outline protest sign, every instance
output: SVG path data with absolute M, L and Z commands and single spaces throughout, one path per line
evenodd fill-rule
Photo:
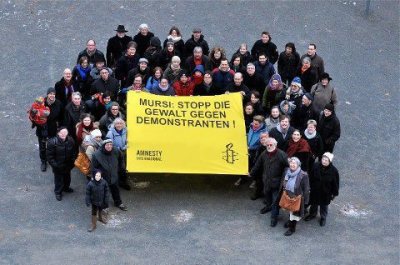
M 243 114 L 242 98 L 240 93 L 234 93 L 215 96 L 172 97 L 168 96 L 159 96 L 148 93 L 129 91 L 127 98 L 127 118 L 128 134 L 127 167 L 128 172 L 198 173 L 213 174 L 248 174 L 248 158 L 246 136 Z

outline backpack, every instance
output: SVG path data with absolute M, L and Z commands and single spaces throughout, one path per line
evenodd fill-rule
M 49 107 L 45 106 L 44 104 L 44 100 L 41 96 L 35 100 L 35 101 L 31 106 L 29 110 L 27 111 L 30 122 L 31 121 L 33 125 L 42 125 L 46 124 L 47 120 L 48 115 L 49 117 L 50 111 Z

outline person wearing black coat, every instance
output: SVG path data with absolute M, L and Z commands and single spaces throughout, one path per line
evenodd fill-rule
M 243 76 L 244 80 L 244 84 L 251 90 L 255 90 L 259 92 L 261 96 L 262 94 L 263 96 L 264 92 L 266 85 L 262 76 L 257 72 L 256 72 L 254 64 L 250 63 L 246 65 L 246 71 Z
M 92 206 L 91 221 L 91 228 L 88 229 L 88 232 L 92 232 L 96 229 L 97 217 L 97 212 L 99 216 L 99 221 L 105 224 L 107 223 L 107 221 L 103 214 L 102 210 L 108 208 L 109 198 L 109 187 L 107 183 L 101 176 L 101 171 L 95 172 L 93 177 L 88 183 L 86 187 L 86 192 L 85 201 L 87 206 Z
M 74 189 L 70 188 L 71 178 L 71 171 L 74 166 L 74 162 L 77 156 L 77 153 L 75 147 L 75 143 L 72 137 L 68 136 L 68 130 L 64 127 L 60 127 L 58 130 L 57 135 L 49 139 L 47 143 L 46 156 L 49 163 L 53 170 L 55 187 L 54 190 L 57 201 L 62 201 L 62 192 L 72 193 Z
M 143 56 L 145 58 L 148 60 L 150 69 L 153 69 L 158 66 L 161 67 L 160 60 L 161 50 L 162 50 L 161 46 L 161 42 L 158 37 L 152 37 L 150 40 L 150 45 L 146 50 Z
M 296 107 L 293 112 L 291 118 L 291 125 L 295 128 L 300 130 L 301 132 L 305 130 L 307 126 L 307 122 L 310 120 L 318 120 L 319 116 L 319 113 L 316 113 L 313 108 L 312 105 L 313 96 L 309 93 L 305 93 L 302 97 L 301 101 L 301 105 Z
M 201 47 L 204 55 L 205 54 L 208 55 L 210 51 L 209 48 L 209 46 L 206 40 L 204 40 L 204 35 L 202 35 L 202 33 L 201 29 L 197 28 L 194 28 L 192 32 L 193 33 L 190 39 L 187 40 L 185 44 L 185 52 L 184 57 L 186 58 L 192 55 L 195 47 Z
M 137 67 L 140 58 L 136 51 L 137 44 L 135 42 L 131 41 L 130 43 L 129 41 L 127 48 L 126 53 L 123 57 L 122 55 L 117 62 L 115 72 L 115 77 L 119 80 L 121 81 L 121 86 L 123 87 L 127 87 L 128 85 L 127 84 L 128 72 L 136 67 Z
M 133 37 L 133 41 L 137 43 L 137 52 L 141 58 L 144 54 L 144 53 L 146 50 L 150 45 L 150 41 L 153 36 L 154 38 L 154 34 L 153 33 L 149 31 L 149 26 L 146 24 L 141 24 L 139 27 L 139 32 Z
M 318 206 L 320 211 L 320 226 L 325 226 L 326 220 L 328 213 L 328 207 L 330 203 L 335 197 L 339 195 L 339 183 L 340 179 L 338 170 L 332 163 L 333 158 L 333 154 L 327 152 L 323 154 L 321 161 L 315 163 L 309 177 L 311 190 L 310 197 L 310 203 L 311 205 L 309 215 L 305 219 L 305 221 L 309 221 L 315 218 L 317 214 Z
M 41 126 L 36 125 L 36 136 L 38 137 L 39 149 L 39 154 L 41 162 L 41 171 L 45 172 L 47 168 L 46 148 L 47 140 L 52 137 L 56 136 L 57 132 L 58 125 L 62 123 L 63 117 L 63 110 L 61 102 L 55 98 L 56 92 L 54 88 L 49 88 L 47 91 L 47 96 L 44 100 L 44 105 L 50 109 L 50 113 L 47 117 L 47 120 L 45 124 Z
M 196 62 L 199 62 L 199 64 L 203 65 L 205 71 L 210 70 L 210 66 L 209 57 L 205 55 L 203 55 L 203 52 L 201 47 L 196 47 L 193 51 L 193 55 L 188 57 L 185 62 L 185 69 L 188 73 L 192 73 L 194 69 L 195 69 L 197 65 Z
M 212 75 L 208 70 L 204 75 L 203 78 L 203 82 L 200 84 L 195 86 L 193 93 L 194 96 L 207 96 L 220 95 L 224 93 L 224 91 L 219 89 L 215 86 L 213 82 Z
M 60 80 L 60 81 L 56 82 L 54 87 L 56 91 L 56 98 L 61 101 L 63 108 L 70 102 L 72 93 L 77 91 L 79 90 L 79 86 L 77 82 L 75 82 L 72 78 L 72 71 L 68 68 L 66 68 L 63 72 L 63 76 Z
M 160 52 L 159 59 L 159 64 L 162 69 L 166 69 L 167 67 L 171 62 L 172 57 L 177 56 L 181 58 L 181 53 L 177 50 L 176 49 L 173 43 L 174 42 L 167 42 L 166 47 Z
M 138 74 L 142 76 L 142 81 L 143 85 L 145 85 L 150 77 L 151 77 L 151 70 L 149 66 L 147 65 L 149 64 L 148 60 L 144 58 L 140 58 L 139 61 L 138 66 L 132 69 L 128 72 L 128 76 L 124 85 L 124 87 L 128 87 L 132 85 L 136 76 Z
M 261 174 L 264 186 L 264 191 L 266 206 L 260 210 L 261 215 L 271 211 L 271 226 L 275 227 L 277 223 L 277 218 L 279 214 L 279 200 L 280 186 L 283 179 L 283 175 L 285 168 L 289 166 L 288 163 L 288 158 L 285 152 L 277 148 L 277 143 L 275 139 L 271 138 L 267 138 L 265 141 L 266 149 L 258 158 L 255 164 L 251 170 L 249 176 L 255 177 Z
M 86 108 L 82 101 L 81 100 L 81 96 L 79 92 L 74 92 L 72 95 L 72 102 L 68 103 L 64 110 L 64 116 L 63 125 L 67 128 L 70 135 L 75 141 L 76 139 L 76 125 L 80 120 L 81 115 L 86 112 Z
M 120 86 L 118 80 L 110 75 L 107 69 L 103 68 L 100 72 L 100 74 L 101 78 L 98 79 L 93 82 L 91 86 L 91 93 L 90 93 L 92 96 L 98 93 L 104 94 L 107 90 L 110 94 L 112 102 L 113 101 L 115 101 L 117 97 L 119 90 Z
M 167 46 L 167 42 L 172 42 L 174 46 L 174 50 L 178 51 L 179 54 L 184 55 L 185 51 L 185 44 L 183 40 L 179 29 L 175 26 L 171 27 L 171 28 L 167 37 L 164 41 L 163 46 L 164 50 Z
M 278 59 L 279 54 L 278 53 L 277 47 L 272 41 L 271 36 L 269 32 L 264 31 L 261 35 L 261 39 L 256 41 L 253 46 L 251 50 L 251 54 L 253 58 L 253 61 L 257 61 L 259 57 L 260 54 L 264 54 L 268 57 L 269 61 L 271 64 L 275 64 Z
M 269 137 L 270 137 L 274 138 L 277 142 L 277 144 L 278 148 L 284 151 L 286 151 L 288 142 L 291 138 L 294 131 L 294 128 L 290 126 L 289 117 L 287 116 L 282 115 L 279 119 L 279 125 L 269 131 Z
M 99 57 L 105 61 L 104 53 L 100 51 L 96 48 L 96 42 L 92 39 L 91 39 L 87 41 L 86 45 L 86 49 L 80 52 L 76 61 L 76 64 L 78 64 L 81 57 L 85 56 L 88 58 L 89 62 L 92 66 L 95 64 L 95 60 Z
M 286 84 L 287 86 L 296 75 L 297 69 L 300 62 L 300 56 L 296 51 L 295 44 L 290 42 L 285 45 L 285 51 L 281 53 L 280 53 L 278 61 L 278 72 L 282 78 L 282 82 Z
M 118 185 L 119 179 L 119 173 L 125 170 L 124 160 L 121 151 L 113 145 L 113 141 L 111 139 L 107 139 L 102 142 L 101 147 L 93 153 L 91 164 L 91 169 L 93 173 L 97 171 L 102 171 L 102 176 L 109 186 L 112 197 L 114 201 L 114 205 L 124 211 L 128 210 L 122 202 Z
M 339 119 L 337 117 L 334 110 L 334 106 L 329 103 L 325 107 L 321 116 L 319 120 L 317 130 L 320 134 L 323 141 L 324 148 L 324 152 L 333 152 L 336 141 L 340 138 L 341 131 Z
M 318 132 L 316 131 L 317 127 L 317 122 L 314 120 L 309 120 L 307 123 L 307 127 L 303 132 L 304 139 L 307 141 L 311 149 L 312 155 L 310 159 L 308 164 L 308 168 L 311 170 L 316 159 L 321 157 L 323 153 L 323 144 L 322 139 Z
M 125 29 L 124 25 L 118 25 L 117 29 L 115 31 L 117 32 L 115 36 L 109 39 L 107 43 L 106 55 L 107 59 L 107 66 L 115 70 L 116 64 L 120 57 L 124 55 L 127 48 L 128 42 L 132 41 L 132 37 L 125 34 L 129 31 L 125 30 Z
M 234 75 L 233 82 L 227 85 L 225 94 L 227 92 L 231 93 L 240 92 L 243 98 L 243 105 L 250 101 L 251 93 L 251 92 L 247 86 L 243 83 L 243 74 L 241 73 L 235 73 Z
M 318 82 L 317 75 L 317 73 L 315 69 L 311 64 L 311 62 L 310 58 L 306 57 L 302 59 L 302 65 L 298 68 L 297 75 L 301 80 L 301 84 L 303 88 L 306 92 L 311 92 L 311 90 L 312 86 Z

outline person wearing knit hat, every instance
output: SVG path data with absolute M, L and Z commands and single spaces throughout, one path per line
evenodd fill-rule
M 113 144 L 112 139 L 105 139 L 102 143 L 101 147 L 93 153 L 91 164 L 91 172 L 101 171 L 103 177 L 109 186 L 110 190 L 114 203 L 114 205 L 124 211 L 128 208 L 123 204 L 120 195 L 120 191 L 118 186 L 119 182 L 119 173 L 125 170 L 125 166 L 124 162 L 123 155 Z
M 145 85 L 150 77 L 151 75 L 151 73 L 149 65 L 149 61 L 145 58 L 141 57 L 138 62 L 138 66 L 130 70 L 129 70 L 126 82 L 125 81 L 125 85 L 129 86 L 133 84 L 135 78 L 139 73 L 142 77 L 142 81 L 143 85 Z
M 334 155 L 329 152 L 325 152 L 319 162 L 314 163 L 313 168 L 310 172 L 309 178 L 310 182 L 311 191 L 310 196 L 310 206 L 311 204 L 309 215 L 305 219 L 305 221 L 309 221 L 315 218 L 317 215 L 318 205 L 319 207 L 320 218 L 319 222 L 320 226 L 325 226 L 328 213 L 328 207 L 330 203 L 339 193 L 339 184 L 340 180 L 339 173 L 337 169 L 332 163 Z
M 310 93 L 306 92 L 302 97 L 301 101 L 301 105 L 293 111 L 292 116 L 292 120 L 291 122 L 292 126 L 298 129 L 302 132 L 307 128 L 307 124 L 308 120 L 318 120 L 319 114 L 314 111 L 312 107 L 313 101 L 313 97 Z
M 193 51 L 195 47 L 201 47 L 203 52 L 203 54 L 208 55 L 210 51 L 209 46 L 206 40 L 205 40 L 201 30 L 199 27 L 195 27 L 192 32 L 192 34 L 191 38 L 187 40 L 184 46 L 185 50 L 185 54 L 183 54 L 184 58 L 187 58 L 193 54 Z M 190 71 L 192 70 L 191 68 Z
M 49 87 L 47 90 L 46 96 L 47 95 L 51 94 L 49 93 L 54 93 L 55 94 L 56 93 L 56 89 L 52 87 Z
M 340 137 L 341 132 L 340 123 L 339 119 L 338 119 L 334 110 L 334 105 L 329 103 L 326 104 L 322 113 L 319 118 L 318 127 L 317 131 L 319 132 L 323 141 L 324 148 L 324 152 L 331 152 L 332 154 L 336 142 Z
M 300 88 L 302 87 L 301 82 L 301 81 L 300 77 L 296 77 L 298 76 L 294 77 L 291 83 L 291 85 L 295 85 Z

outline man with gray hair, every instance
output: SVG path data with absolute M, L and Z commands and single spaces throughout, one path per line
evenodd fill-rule
M 312 43 L 310 43 L 308 47 L 307 53 L 305 54 L 301 57 L 301 62 L 305 57 L 309 57 L 311 61 L 311 66 L 313 66 L 316 70 L 317 75 L 317 79 L 318 81 L 321 76 L 321 74 L 325 72 L 324 65 L 324 61 L 316 52 L 316 44 Z
M 137 49 L 136 49 L 139 56 L 142 57 L 147 48 L 150 46 L 150 41 L 153 36 L 154 38 L 154 34 L 153 33 L 149 31 L 149 27 L 147 24 L 143 23 L 144 24 L 139 25 L 139 32 L 134 36 L 133 41 L 137 43 Z
M 75 141 L 76 139 L 76 125 L 80 120 L 81 115 L 85 113 L 86 112 L 86 108 L 83 102 L 82 103 L 82 98 L 80 92 L 73 92 L 71 98 L 71 102 L 66 105 L 64 112 L 64 118 L 63 122 L 65 127 L 67 128 L 70 135 Z
M 260 210 L 261 215 L 271 211 L 271 221 L 270 226 L 275 227 L 277 223 L 277 218 L 279 214 L 279 193 L 284 171 L 287 166 L 288 168 L 288 158 L 285 152 L 277 148 L 277 141 L 273 138 L 267 138 L 265 141 L 266 150 L 259 156 L 249 175 L 251 177 L 261 175 L 263 179 L 265 200 L 266 206 Z
M 104 63 L 106 60 L 104 56 L 104 53 L 100 51 L 96 48 L 96 44 L 95 40 L 91 39 L 89 39 L 86 44 L 86 49 L 85 49 L 78 54 L 77 63 L 78 64 L 81 57 L 85 56 L 88 58 L 89 62 L 91 65 L 92 67 L 95 63 L 95 59 L 97 58 L 100 58 L 104 60 Z
M 196 66 L 199 65 L 203 65 L 205 71 L 208 70 L 210 70 L 210 62 L 209 57 L 203 54 L 203 50 L 200 46 L 196 46 L 193 50 L 193 55 L 188 57 L 186 60 L 185 69 L 186 70 L 190 73 L 192 73 Z
M 263 78 L 260 74 L 256 72 L 254 63 L 248 63 L 246 67 L 246 71 L 243 76 L 244 80 L 243 81 L 246 86 L 251 90 L 255 90 L 259 92 L 261 96 L 265 93 L 264 92 L 266 85 Z
M 56 98 L 61 101 L 63 107 L 64 107 L 70 102 L 72 93 L 78 90 L 79 89 L 79 85 L 72 78 L 72 72 L 70 68 L 65 68 L 63 72 L 63 77 L 57 82 L 56 82 L 54 87 L 56 91 Z

